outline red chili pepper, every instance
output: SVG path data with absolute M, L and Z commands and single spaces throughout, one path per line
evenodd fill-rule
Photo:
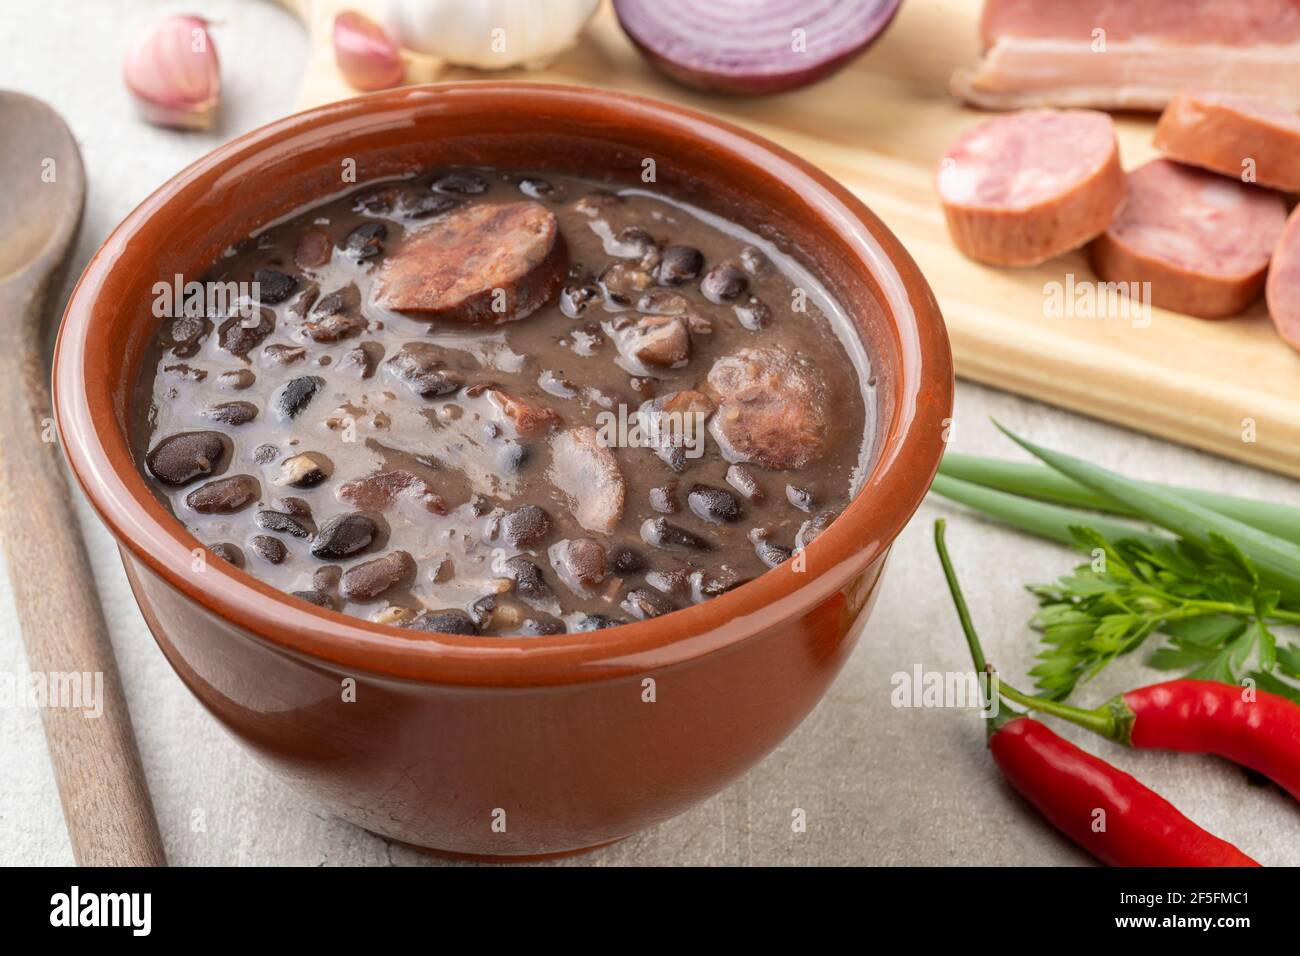
M 1092 711 L 1031 696 L 999 682 L 1001 695 L 1038 711 L 1054 714 L 1122 744 L 1142 749 L 1157 749 L 1217 755 L 1262 773 L 1300 800 L 1300 706 L 1277 694 L 1218 682 L 1180 679 L 1136 689 L 1114 698 Z
M 1103 862 L 1112 866 L 1256 866 L 1260 865 L 1230 843 L 1202 829 L 1161 796 L 1125 772 L 1069 742 L 1038 721 L 1019 714 L 993 731 L 988 742 L 995 761 L 1012 785 L 1056 827 Z
M 1229 843 L 1199 827 L 1158 794 L 1128 774 L 1068 742 L 1041 723 L 1023 715 L 1001 713 L 989 719 L 989 745 L 996 763 L 1016 789 L 1062 832 L 1105 863 L 1117 866 L 1256 866 L 1260 865 Z M 978 673 L 990 672 L 944 544 L 944 521 L 935 523 L 935 545 Z

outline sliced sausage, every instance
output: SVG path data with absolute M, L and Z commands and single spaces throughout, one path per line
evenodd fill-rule
M 1300 210 L 1291 214 L 1273 253 L 1267 279 L 1266 298 L 1269 314 L 1281 337 L 1295 349 L 1300 350 Z
M 447 514 L 447 504 L 441 496 L 434 492 L 423 478 L 403 470 L 380 472 L 345 483 L 336 489 L 336 497 L 362 511 L 383 512 L 410 504 L 415 515 L 425 512 L 437 514 Z
M 496 384 L 474 385 L 466 393 L 471 396 L 486 394 L 492 405 L 506 419 L 512 422 L 520 435 L 526 437 L 532 437 L 548 433 L 561 423 L 560 415 L 549 407 L 531 402 L 510 393 Z
M 539 203 L 529 201 L 498 205 L 470 205 L 452 212 L 414 235 L 379 268 L 375 298 L 381 307 L 428 317 L 470 323 L 495 323 L 521 319 L 538 308 L 557 292 L 564 276 L 567 258 L 554 214 Z
M 1238 314 L 1262 293 L 1270 256 L 1287 216 L 1280 194 L 1165 160 L 1153 160 L 1129 174 L 1129 196 L 1123 210 L 1090 248 L 1094 270 L 1107 282 L 1150 282 L 1151 304 L 1178 312 L 1205 318 L 1219 318 Z
M 708 384 L 719 404 L 708 426 L 728 462 L 753 462 L 767 468 L 782 470 L 801 468 L 820 457 L 825 449 L 829 427 L 825 389 L 816 368 L 801 361 L 781 347 L 747 348 L 716 360 L 708 375 Z
M 1246 180 L 1292 193 L 1300 192 L 1300 113 L 1243 98 L 1210 93 L 1181 93 L 1172 100 L 1161 116 L 1155 132 L 1154 144 L 1166 157 L 1240 179 L 1248 172 L 1254 175 Z
M 583 426 L 558 433 L 551 439 L 552 463 L 548 476 L 555 487 L 567 498 L 571 512 L 581 526 L 589 531 L 610 534 L 623 514 L 626 494 L 625 483 L 613 451 L 599 443 L 598 433 L 591 427 Z
M 952 240 L 964 254 L 978 261 L 1001 266 L 1032 266 L 1081 246 L 1101 233 L 1123 202 L 1125 186 L 1113 124 L 1108 114 L 1084 110 L 1032 110 L 993 119 L 965 132 L 951 145 L 940 162 L 937 184 Z

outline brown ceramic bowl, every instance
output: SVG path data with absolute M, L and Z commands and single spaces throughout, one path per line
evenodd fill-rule
M 524 83 L 479 82 L 387 91 L 291 116 L 228 143 L 175 176 L 130 214 L 89 263 L 67 308 L 55 360 L 57 419 L 65 450 L 82 488 L 116 537 L 140 609 L 168 661 L 199 700 L 265 762 L 337 815 L 389 838 L 442 851 L 492 857 L 552 854 L 600 845 L 671 817 L 725 787 L 775 747 L 812 710 L 847 658 L 869 606 L 890 544 L 917 508 L 938 465 L 953 391 L 950 351 L 938 306 L 914 262 L 877 218 L 832 179 L 776 145 L 718 120 L 664 103 L 597 90 Z M 200 545 L 151 493 L 134 464 L 125 429 L 134 386 L 158 320 L 150 316 L 153 283 L 201 274 L 226 246 L 312 199 L 339 191 L 342 163 L 355 159 L 358 182 L 451 162 L 562 171 L 637 183 L 646 158 L 656 159 L 658 188 L 712 209 L 784 243 L 819 274 L 852 316 L 876 371 L 878 402 L 874 466 L 854 502 L 807 550 L 802 573 L 790 562 L 706 604 L 603 632 L 524 638 L 412 635 L 302 603 L 219 560 L 199 566 L 191 553 Z

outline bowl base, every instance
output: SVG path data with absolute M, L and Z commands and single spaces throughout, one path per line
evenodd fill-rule
M 503 864 L 523 864 L 552 861 L 590 853 L 618 843 L 627 838 L 622 837 L 585 847 L 548 853 L 520 855 L 495 855 L 466 853 L 427 847 L 377 835 L 388 843 L 410 849 L 442 859 L 454 862 Z

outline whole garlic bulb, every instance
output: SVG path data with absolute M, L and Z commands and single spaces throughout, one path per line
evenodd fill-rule
M 431 0 L 387 0 L 387 27 L 401 45 L 421 53 L 439 56 L 455 64 L 485 69 L 503 69 L 516 66 L 539 68 L 573 44 L 599 4 L 597 0 Z

